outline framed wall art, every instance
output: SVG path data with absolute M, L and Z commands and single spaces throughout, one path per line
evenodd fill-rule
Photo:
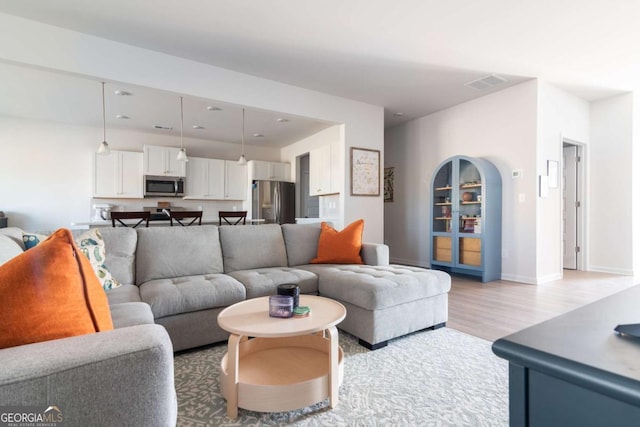
M 384 202 L 393 202 L 394 196 L 394 167 L 388 167 L 384 169 L 384 181 L 383 179 L 384 187 Z
M 376 150 L 351 147 L 351 196 L 380 196 L 380 151 Z

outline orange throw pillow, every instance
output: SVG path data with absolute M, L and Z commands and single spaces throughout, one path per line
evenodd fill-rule
M 19 255 L 0 266 L 0 348 L 5 348 L 66 337 L 86 334 L 114 329 L 106 295 L 86 256 L 79 251 L 69 230 L 59 229 L 39 245 Z
M 345 264 L 363 264 L 360 253 L 362 242 L 362 235 L 364 227 L 364 220 L 360 219 L 350 224 L 341 231 L 338 231 L 324 222 L 321 223 L 321 230 L 318 243 L 317 257 L 311 260 L 311 263 L 326 264 L 324 263 Z

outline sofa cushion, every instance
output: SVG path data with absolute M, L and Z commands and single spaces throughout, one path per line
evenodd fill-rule
M 285 243 L 288 261 L 288 265 L 292 266 L 310 264 L 312 259 L 317 257 L 318 244 L 321 228 L 320 223 L 312 224 L 282 224 L 282 232 Z
M 220 227 L 220 240 L 224 262 L 224 272 L 227 273 L 235 271 L 269 267 L 287 267 L 287 256 L 280 224 L 268 224 L 254 226 L 230 226 Z
M 0 266 L 0 300 L 3 304 L 2 313 L 2 326 L 0 330 L 0 348 L 8 347 L 114 329 L 105 292 L 98 280 L 88 260 L 78 249 L 69 230 L 60 229 L 43 242 Z
M 281 284 L 297 284 L 300 288 L 300 293 L 305 294 L 317 294 L 318 288 L 318 277 L 314 274 L 308 271 L 294 268 L 282 267 L 276 267 L 274 268 L 263 268 L 248 270 L 242 270 L 229 273 L 229 275 L 235 278 L 245 286 L 247 299 L 277 294 L 277 286 Z
M 301 266 L 297 268 L 305 269 L 318 275 L 319 279 L 318 286 L 320 295 L 349 303 L 368 310 L 377 310 L 448 292 L 451 285 L 450 275 L 441 271 L 399 265 L 379 266 L 357 265 L 317 265 L 311 264 L 306 266 Z
M 142 301 L 150 305 L 155 318 L 159 318 L 184 313 L 228 306 L 245 299 L 246 295 L 245 287 L 234 278 L 224 274 L 206 274 L 166 279 L 155 279 L 140 285 L 140 294 Z
M 24 252 L 25 248 L 23 238 L 24 231 L 18 227 L 7 227 L 5 228 L 0 228 L 0 235 L 4 235 L 9 237 L 21 247 Z
M 342 230 L 338 231 L 325 222 L 321 222 L 321 230 L 318 242 L 318 252 L 317 257 L 311 260 L 311 263 L 317 263 L 362 264 L 362 260 L 360 256 L 360 252 L 362 244 L 362 237 L 364 226 L 364 220 L 360 219 L 350 224 Z
M 122 285 L 122 286 L 108 290 L 106 292 L 107 296 L 110 306 L 117 304 L 133 302 L 141 302 L 140 293 L 139 287 L 135 285 Z
M 156 279 L 163 279 L 197 275 L 223 273 L 222 256 L 217 226 L 207 225 L 203 226 L 181 227 L 154 227 L 138 229 L 138 241 L 136 255 L 136 284 L 140 284 Z
M 7 261 L 23 253 L 23 249 L 13 239 L 8 236 L 0 234 L 0 265 L 4 264 Z
M 130 302 L 126 303 L 116 304 L 110 306 L 114 329 L 145 324 L 154 324 L 154 317 L 149 305 L 141 302 Z
M 105 244 L 106 259 L 104 263 L 108 268 L 114 278 L 124 285 L 131 285 L 135 284 L 135 257 L 138 237 L 135 229 L 127 227 L 103 227 L 100 231 Z

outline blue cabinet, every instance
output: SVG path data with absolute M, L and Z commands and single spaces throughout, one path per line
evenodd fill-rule
M 433 175 L 431 187 L 431 201 L 432 213 L 430 234 L 432 246 L 431 267 L 455 273 L 477 276 L 484 282 L 501 279 L 501 244 L 502 188 L 500 173 L 493 164 L 485 159 L 462 156 L 454 156 L 440 164 Z

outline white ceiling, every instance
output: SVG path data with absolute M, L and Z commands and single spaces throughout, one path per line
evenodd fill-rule
M 241 72 L 382 106 L 385 110 L 385 124 L 389 126 L 443 109 L 532 78 L 540 78 L 590 100 L 640 88 L 640 0 L 539 0 L 526 2 L 514 0 L 261 0 L 192 0 L 185 2 L 166 0 L 117 0 L 88 2 L 81 0 L 0 0 L 0 12 L 11 14 L 137 46 L 199 61 Z M 485 92 L 467 87 L 463 83 L 494 73 L 509 81 Z M 320 127 L 328 125 L 312 121 L 311 125 Z M 405 113 L 401 118 L 393 115 L 397 112 Z
M 102 127 L 102 86 L 99 80 L 15 65 L 0 63 L 0 116 L 6 116 L 58 122 L 67 124 Z M 109 129 L 116 128 L 159 134 L 180 135 L 180 94 L 125 84 L 107 83 L 105 87 L 105 109 L 107 136 L 109 142 Z M 193 97 L 183 97 L 184 137 L 236 143 L 242 143 L 242 106 Z M 249 145 L 280 147 L 302 139 L 332 125 L 332 123 L 252 108 L 245 108 L 245 143 Z M 115 91 L 125 91 L 131 95 L 118 96 Z M 160 126 L 167 129 L 157 129 L 153 126 Z M 128 119 L 116 117 L 125 115 Z M 194 129 L 195 125 L 203 128 Z

